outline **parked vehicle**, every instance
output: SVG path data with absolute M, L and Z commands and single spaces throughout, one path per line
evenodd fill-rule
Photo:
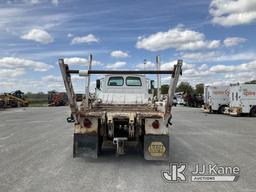
M 178 103 L 177 98 L 178 97 L 174 96 L 173 101 L 173 106 L 177 106 Z
M 29 105 L 29 101 L 24 97 L 24 93 L 22 91 L 18 90 L 10 93 L 5 93 L 0 95 L 0 107 L 2 108 L 6 108 L 23 107 L 27 107 Z
M 238 116 L 243 113 L 246 114 L 250 114 L 250 115 L 255 117 L 256 115 L 256 84 L 231 84 L 230 87 L 230 93 L 229 97 L 230 101 L 229 109 L 230 115 L 234 115 Z
M 158 70 L 128 71 L 119 71 L 91 70 L 91 65 L 92 61 L 90 56 L 89 70 L 70 70 L 67 64 L 61 59 L 59 63 L 70 105 L 71 111 L 71 116 L 67 118 L 68 122 L 74 122 L 75 127 L 74 132 L 73 157 L 82 156 L 86 156 L 97 157 L 105 144 L 111 145 L 116 148 L 116 154 L 120 155 L 125 153 L 126 147 L 132 145 L 139 149 L 143 149 L 144 158 L 148 160 L 167 160 L 169 157 L 169 127 L 171 124 L 171 111 L 174 94 L 181 70 L 182 62 L 180 59 L 173 70 L 163 71 Z M 168 96 L 165 101 L 159 101 L 150 99 L 148 86 L 153 90 L 152 81 L 148 81 L 144 74 L 172 74 L 172 78 Z M 85 97 L 82 102 L 80 108 L 77 105 L 71 79 L 72 73 L 76 73 L 82 76 L 86 76 L 87 80 Z M 90 74 L 105 74 L 105 77 L 96 81 L 96 92 L 93 98 L 89 96 Z
M 3 109 L 5 104 L 4 99 L 1 99 L 0 97 L 0 109 Z
M 225 111 L 225 107 L 228 107 L 229 103 L 229 86 L 205 86 L 204 91 L 204 103 L 203 107 L 204 111 L 209 112 L 217 112 L 223 114 Z
M 176 95 L 177 100 L 177 104 L 180 105 L 185 105 L 185 103 L 184 99 L 182 95 Z
M 188 103 L 184 104 L 190 107 L 194 107 L 201 108 L 204 103 L 204 100 L 202 95 L 198 95 L 194 94 L 192 95 L 187 95 L 185 98 L 187 102 Z
M 68 105 L 68 98 L 66 93 L 64 92 L 49 91 L 48 94 L 48 106 L 63 106 Z

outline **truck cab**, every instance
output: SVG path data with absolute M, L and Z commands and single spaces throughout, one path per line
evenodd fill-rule
M 100 99 L 102 103 L 109 104 L 146 104 L 149 102 L 150 96 L 148 92 L 149 88 L 149 80 L 144 77 L 146 76 L 140 75 L 106 75 L 105 78 L 96 81 L 96 91 L 95 91 L 97 99 Z

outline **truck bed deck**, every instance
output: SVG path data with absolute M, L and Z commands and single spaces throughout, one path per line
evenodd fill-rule
M 114 113 L 136 113 L 141 116 L 148 117 L 163 117 L 164 113 L 156 110 L 153 106 L 147 105 L 130 105 L 132 104 L 126 105 L 119 105 L 103 104 L 99 104 L 101 105 L 94 106 L 91 108 L 87 110 L 83 110 L 81 107 L 80 114 L 82 116 L 101 116 L 105 113 L 111 112 Z

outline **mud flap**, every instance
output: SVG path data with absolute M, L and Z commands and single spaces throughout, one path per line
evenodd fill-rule
M 149 160 L 168 160 L 169 158 L 169 135 L 144 135 L 144 159 Z
M 96 159 L 98 156 L 99 149 L 98 144 L 98 135 L 94 134 L 96 135 L 78 134 L 74 134 L 73 152 L 73 157 L 87 157 Z

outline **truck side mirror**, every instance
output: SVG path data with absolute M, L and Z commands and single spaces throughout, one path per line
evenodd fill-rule
M 96 83 L 96 88 L 100 90 L 101 83 L 99 78 L 98 80 L 97 78 Z
M 154 80 L 151 80 L 150 83 L 150 89 L 154 89 Z

